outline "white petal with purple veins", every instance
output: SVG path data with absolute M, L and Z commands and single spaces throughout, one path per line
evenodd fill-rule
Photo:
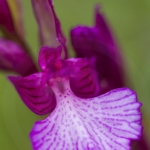
M 139 123 L 141 120 L 141 114 L 139 109 L 141 105 L 139 102 L 137 102 L 136 94 L 132 91 L 130 89 L 124 88 L 113 90 L 101 96 L 96 97 L 88 99 L 84 99 L 76 97 L 70 89 L 69 83 L 67 80 L 62 84 L 66 83 L 63 92 L 58 89 L 55 84 L 52 87 L 56 95 L 57 99 L 57 105 L 53 113 L 48 116 L 45 120 L 36 122 L 32 130 L 30 135 L 33 147 L 34 150 L 130 150 L 130 139 L 139 139 L 141 132 L 142 127 Z

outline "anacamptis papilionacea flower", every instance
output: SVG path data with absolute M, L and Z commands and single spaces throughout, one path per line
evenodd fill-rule
M 122 74 L 120 57 L 119 55 L 114 41 L 103 18 L 99 12 L 98 6 L 96 6 L 95 13 L 95 17 L 96 23 L 94 27 L 77 27 L 71 30 L 71 38 L 73 46 L 76 51 L 77 56 L 82 58 L 72 58 L 66 59 L 67 55 L 66 40 L 62 34 L 60 25 L 53 8 L 52 0 L 32 0 L 34 11 L 39 24 L 40 39 L 42 47 L 39 53 L 38 62 L 42 72 L 38 72 L 29 54 L 26 53 L 24 49 L 26 49 L 21 42 L 14 43 L 12 41 L 1 39 L 0 44 L 1 53 L 0 60 L 2 62 L 1 69 L 14 71 L 21 75 L 17 77 L 11 76 L 7 77 L 14 85 L 24 102 L 30 110 L 39 115 L 50 114 L 47 118 L 41 121 L 37 121 L 33 127 L 30 134 L 31 143 L 34 150 L 130 150 L 130 143 L 132 139 L 138 140 L 141 136 L 141 132 L 142 128 L 141 123 L 141 114 L 140 109 L 141 103 L 138 102 L 136 93 L 128 88 L 123 87 L 124 83 Z M 16 63 L 21 61 L 18 56 L 18 60 L 15 59 L 9 60 L 13 57 L 8 52 L 10 44 L 15 57 L 16 54 L 24 59 L 21 65 Z M 63 52 L 65 59 L 62 59 L 61 54 Z M 105 81 L 105 86 L 100 83 Z M 27 66 L 23 72 L 23 66 Z M 17 43 L 21 45 L 20 47 Z

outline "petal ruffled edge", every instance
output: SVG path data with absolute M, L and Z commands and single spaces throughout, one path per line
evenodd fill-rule
M 140 139 L 142 130 L 141 121 L 141 115 L 140 111 L 141 103 L 137 102 L 137 97 L 135 92 L 127 88 L 122 88 L 113 90 L 105 94 L 98 97 L 88 99 L 82 99 L 75 96 L 72 92 L 69 87 L 69 83 L 65 83 L 65 93 L 61 93 L 57 91 L 57 106 L 55 110 L 45 119 L 41 121 L 36 122 L 30 134 L 33 149 L 38 150 L 50 150 L 61 149 L 71 149 L 86 150 L 90 149 L 99 150 L 101 149 L 106 150 L 117 149 L 126 150 L 130 150 L 130 141 L 133 139 Z

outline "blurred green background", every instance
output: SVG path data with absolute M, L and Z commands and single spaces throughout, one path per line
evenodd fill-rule
M 66 36 L 68 40 L 68 46 L 72 50 L 70 42 L 69 35 L 70 28 L 80 24 L 85 25 L 92 25 L 94 21 L 94 5 L 98 3 L 102 3 L 102 11 L 104 14 L 111 27 L 124 59 L 126 69 L 126 73 L 129 77 L 128 82 L 129 87 L 133 89 L 137 92 L 139 99 L 143 104 L 142 109 L 143 114 L 144 131 L 146 134 L 148 140 L 150 140 L 150 120 L 149 121 L 150 115 L 150 68 L 149 70 L 150 64 L 150 0 L 91 0 L 54 0 L 55 9 L 59 18 L 61 22 L 63 31 Z M 45 117 L 40 117 L 32 113 L 23 103 L 12 85 L 8 82 L 6 78 L 6 74 L 0 72 L 0 150 L 31 150 L 30 142 L 28 136 L 29 132 L 31 129 L 35 121 Z M 22 0 L 24 11 L 24 20 L 26 31 L 26 39 L 30 46 L 33 51 L 34 57 L 37 62 L 37 58 L 39 49 L 38 41 L 37 26 L 32 10 L 31 4 L 31 0 Z M 72 51 L 69 55 L 73 56 Z

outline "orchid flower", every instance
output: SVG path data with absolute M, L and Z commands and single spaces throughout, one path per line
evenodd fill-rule
M 79 64 L 84 63 L 85 59 L 72 59 L 62 60 L 60 55 L 61 53 L 61 46 L 54 48 L 43 47 L 40 52 L 39 57 L 39 64 L 42 70 L 41 73 L 34 74 L 27 77 L 14 77 L 10 76 L 9 78 L 13 83 L 21 96 L 25 103 L 36 112 L 44 112 L 53 111 L 46 119 L 36 122 L 30 134 L 32 145 L 34 150 L 53 150 L 57 149 L 82 150 L 89 150 L 87 149 L 100 150 L 100 149 L 107 150 L 115 149 L 130 150 L 130 139 L 139 139 L 141 135 L 141 114 L 139 109 L 141 105 L 137 100 L 136 93 L 128 88 L 122 88 L 113 90 L 103 95 L 97 97 L 89 98 L 80 98 L 75 95 L 72 91 L 70 87 L 70 77 L 74 75 L 76 71 L 79 67 Z M 42 103 L 45 105 L 40 105 Z M 33 106 L 37 105 L 37 107 Z
M 74 58 L 66 59 L 67 57 L 66 39 L 62 33 L 60 23 L 54 11 L 52 0 L 32 0 L 33 7 L 36 18 L 38 22 L 40 39 L 42 48 L 41 48 L 38 59 L 39 65 L 42 71 L 38 73 L 36 70 L 26 73 L 22 73 L 21 66 L 24 66 L 26 61 L 34 68 L 29 56 L 24 53 L 20 46 L 9 41 L 0 42 L 2 49 L 1 59 L 3 63 L 1 67 L 9 70 L 13 70 L 22 76 L 15 77 L 11 76 L 8 77 L 15 87 L 24 102 L 30 110 L 39 115 L 43 115 L 51 112 L 51 114 L 44 120 L 36 122 L 30 133 L 30 137 L 33 149 L 36 150 L 78 150 L 109 150 L 113 149 L 130 150 L 130 141 L 133 139 L 140 139 L 142 130 L 141 121 L 141 115 L 140 111 L 141 103 L 139 103 L 135 92 L 127 88 L 121 88 L 115 89 L 113 88 L 124 86 L 122 78 L 122 73 L 118 65 L 120 61 L 116 62 L 118 59 L 118 54 L 112 37 L 104 20 L 96 7 L 96 24 L 94 28 L 82 27 L 78 27 L 71 31 L 72 43 L 77 53 L 77 57 L 87 57 L 85 58 Z M 20 67 L 16 66 L 17 62 L 20 62 L 20 60 L 9 58 L 17 54 L 26 60 L 24 61 Z M 107 82 L 108 86 L 105 88 L 99 85 L 103 80 Z M 8 54 L 9 48 L 9 44 L 16 48 L 12 48 L 12 56 Z M 61 57 L 62 51 L 65 59 Z M 89 39 L 90 35 L 94 40 Z M 115 77 L 120 81 L 116 82 Z M 103 61 L 98 61 L 100 57 Z M 81 49 L 77 45 L 81 45 Z M 103 95 L 99 94 L 106 93 Z

